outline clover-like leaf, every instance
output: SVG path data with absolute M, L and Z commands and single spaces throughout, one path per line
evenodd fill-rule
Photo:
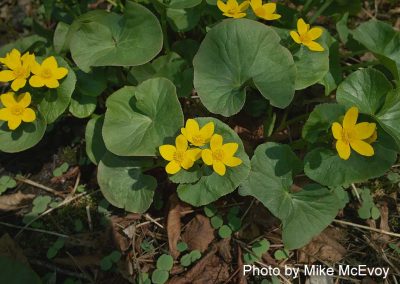
M 270 211 L 282 221 L 283 225 L 283 240 L 286 247 L 292 249 L 301 247 L 308 243 L 312 238 L 326 228 L 334 218 L 339 210 L 337 197 L 327 189 L 319 185 L 308 185 L 298 192 L 291 192 L 290 188 L 293 182 L 293 175 L 301 171 L 302 165 L 301 161 L 297 158 L 288 146 L 275 143 L 268 143 L 258 146 L 251 161 L 252 169 L 248 178 L 241 186 L 239 193 L 243 195 L 249 195 L 253 196 L 263 203 Z
M 123 16 L 111 12 L 101 11 L 92 11 L 83 15 L 71 25 L 69 35 L 70 39 L 69 41 L 72 57 L 75 62 L 82 71 L 89 72 L 91 67 L 98 66 L 134 66 L 146 63 L 156 56 L 161 51 L 163 38 L 160 24 L 154 14 L 142 5 L 127 0 L 126 3 Z
M 152 202 L 155 189 L 157 185 L 157 182 L 155 178 L 151 176 L 143 174 L 143 167 L 152 163 L 152 161 L 146 158 L 136 158 L 120 157 L 108 152 L 102 157 L 98 167 L 98 174 L 97 179 L 101 190 L 104 196 L 112 205 L 130 212 L 141 213 L 147 210 L 150 206 Z
M 292 56 L 288 50 L 279 44 L 280 38 L 273 29 L 261 23 L 246 19 L 225 20 L 215 26 L 208 32 L 199 49 L 193 61 L 194 69 L 194 85 L 202 102 L 209 111 L 226 116 L 230 116 L 240 111 L 245 103 L 246 95 L 246 89 L 252 82 L 264 97 L 270 101 L 271 105 L 282 108 L 287 107 L 294 97 L 294 86 L 296 75 L 295 65 Z
M 8 176 L 2 176 L 0 179 L 0 195 L 6 191 L 7 189 L 14 188 L 17 184 L 15 180 L 12 177 Z
M 176 90 L 174 86 L 169 80 L 162 78 L 156 78 L 145 81 L 137 87 L 124 87 L 113 94 L 108 98 L 103 130 L 103 137 L 107 149 L 117 155 L 124 156 L 155 156 L 159 146 L 165 144 L 168 138 L 172 139 L 183 124 L 183 115 L 181 107 L 176 94 Z
M 163 254 L 157 259 L 156 268 L 162 270 L 169 271 L 172 269 L 173 265 L 173 260 L 172 256 L 167 254 Z
M 168 271 L 157 269 L 153 271 L 152 275 L 152 279 L 151 279 L 154 284 L 162 284 L 166 283 L 169 277 L 169 275 Z
M 215 128 L 215 133 L 220 134 L 223 138 L 223 143 L 237 143 L 239 146 L 235 156 L 242 160 L 242 164 L 236 167 L 227 167 L 225 175 L 221 176 L 214 172 L 211 167 L 204 165 L 198 168 L 201 177 L 198 181 L 191 183 L 180 184 L 177 190 L 179 198 L 184 201 L 195 206 L 199 206 L 208 204 L 233 191 L 238 187 L 241 182 L 245 180 L 249 173 L 250 169 L 250 163 L 242 142 L 238 135 L 228 126 L 217 119 L 213 118 L 204 117 L 202 118 L 195 118 L 201 127 L 210 122 L 210 121 L 214 122 Z

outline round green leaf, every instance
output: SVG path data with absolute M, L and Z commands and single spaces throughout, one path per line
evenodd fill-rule
M 121 254 L 119 251 L 112 251 L 114 252 L 110 253 L 109 257 L 112 262 L 117 263 L 120 259 L 122 255 Z
M 246 95 L 246 88 L 253 83 L 263 96 L 270 101 L 271 105 L 282 108 L 287 107 L 293 99 L 296 70 L 292 56 L 288 50 L 279 44 L 280 38 L 273 29 L 261 23 L 246 19 L 226 20 L 212 28 L 205 37 L 193 62 L 194 68 L 194 85 L 202 102 L 210 112 L 230 116 L 240 111 L 245 103 Z
M 194 250 L 190 252 L 190 255 L 192 263 L 200 259 L 201 257 L 201 252 L 198 250 Z
M 156 78 L 145 81 L 137 87 L 125 87 L 116 92 L 109 97 L 106 104 L 107 108 L 103 129 L 103 136 L 107 149 L 117 155 L 126 156 L 155 156 L 159 146 L 165 144 L 167 139 L 172 139 L 183 124 L 183 115 L 181 107 L 177 97 L 175 87 L 169 80 L 162 78 Z
M 252 251 L 260 258 L 261 258 L 263 254 L 267 252 L 270 246 L 270 242 L 265 239 L 263 239 L 255 243 L 252 247 Z
M 221 238 L 227 238 L 231 237 L 232 233 L 233 233 L 230 227 L 226 225 L 224 225 L 220 227 L 218 233 Z
M 42 282 L 37 274 L 26 265 L 17 261 L 4 256 L 0 256 L 0 282 L 3 283 L 17 284 L 22 283 L 41 284 Z
M 208 204 L 218 199 L 223 196 L 232 192 L 238 187 L 241 182 L 245 180 L 249 173 L 250 169 L 250 163 L 241 140 L 237 134 L 228 126 L 217 119 L 213 118 L 195 118 L 201 127 L 212 120 L 215 126 L 215 133 L 220 134 L 223 138 L 223 144 L 233 142 L 238 143 L 239 146 L 235 156 L 240 158 L 242 160 L 242 164 L 234 168 L 227 167 L 226 174 L 221 176 L 214 172 L 211 167 L 205 166 L 199 167 L 199 171 L 201 171 L 201 177 L 198 181 L 194 183 L 180 184 L 177 190 L 179 198 L 188 203 L 195 206 L 199 206 Z
M 192 30 L 199 22 L 201 16 L 202 8 L 203 7 L 199 6 L 194 8 L 189 9 L 185 9 L 167 8 L 166 12 L 168 21 L 170 24 L 173 30 L 177 32 L 184 32 Z
M 283 250 L 276 250 L 274 254 L 274 256 L 276 260 L 280 260 L 287 259 L 289 256 L 287 251 Z
M 90 116 L 95 111 L 97 102 L 97 98 L 95 97 L 89 96 L 85 96 L 81 94 L 75 92 L 72 97 L 70 107 L 69 105 L 69 110 L 75 117 L 80 118 L 85 118 Z
M 168 7 L 170 8 L 181 9 L 185 9 L 194 7 L 200 4 L 201 4 L 202 0 L 172 0 L 168 2 Z M 164 3 L 163 1 L 162 3 Z
M 241 219 L 239 217 L 231 215 L 228 215 L 228 226 L 235 232 L 240 230 L 242 223 Z
M 152 274 L 152 282 L 155 284 L 161 284 L 166 283 L 169 277 L 169 275 L 168 271 L 156 269 Z
M 218 229 L 219 228 L 223 225 L 223 221 L 222 216 L 218 215 L 211 217 L 211 224 L 214 229 Z
M 34 122 L 30 123 L 22 123 L 16 130 L 12 131 L 7 127 L 7 122 L 1 121 L 0 124 L 0 151 L 11 153 L 21 152 L 34 146 L 42 139 L 46 130 L 46 122 L 44 118 L 40 112 L 36 111 L 37 118 Z
M 100 266 L 103 271 L 107 271 L 107 270 L 111 269 L 113 264 L 110 258 L 108 256 L 106 257 L 105 257 L 101 260 L 100 265 Z
M 203 207 L 204 211 L 204 212 L 206 216 L 210 218 L 217 214 L 217 209 L 213 204 L 209 204 Z
M 97 66 L 134 66 L 146 63 L 156 56 L 161 51 L 163 38 L 161 27 L 156 17 L 146 7 L 127 0 L 125 7 L 123 17 L 112 12 L 98 11 L 90 12 L 80 17 L 73 25 L 74 27 L 71 32 L 70 46 L 72 57 L 80 69 L 86 72 L 90 72 L 90 67 Z
M 107 151 L 103 140 L 102 133 L 102 129 L 104 121 L 104 116 L 98 116 L 91 119 L 88 123 L 86 127 L 85 135 L 86 147 L 86 152 L 89 158 L 93 163 L 97 165 L 103 156 Z
M 145 166 L 152 162 L 151 160 L 140 158 L 117 157 L 108 151 L 102 158 L 99 164 L 97 179 L 101 190 L 104 196 L 112 205 L 130 212 L 141 213 L 146 211 L 152 203 L 154 192 L 157 186 L 157 182 L 155 178 L 151 176 L 142 174 L 143 166 Z
M 252 169 L 248 178 L 242 185 L 240 189 L 240 194 L 254 196 L 277 217 L 283 222 L 283 241 L 286 247 L 290 249 L 295 249 L 303 246 L 309 242 L 313 237 L 317 235 L 330 224 L 335 217 L 339 209 L 338 200 L 335 194 L 324 188 L 319 185 L 307 185 L 299 192 L 291 192 L 290 188 L 293 182 L 293 176 L 301 171 L 302 163 L 291 150 L 289 146 L 275 143 L 266 143 L 258 146 L 251 161 Z
M 188 245 L 184 242 L 179 242 L 177 245 L 177 249 L 179 252 L 183 252 L 187 250 L 188 249 Z
M 184 267 L 187 267 L 191 265 L 192 261 L 191 262 L 191 257 L 190 253 L 183 255 L 180 260 L 180 264 Z
M 357 71 L 348 76 L 339 86 L 337 90 L 337 101 L 349 108 L 353 106 L 357 106 L 360 112 L 372 116 L 380 125 L 384 130 L 394 138 L 398 146 L 400 147 L 400 94 L 399 90 L 394 90 L 392 85 L 382 72 L 370 68 Z
M 68 64 L 63 58 L 56 56 L 56 60 L 58 63 L 59 67 L 64 67 L 68 69 L 68 75 L 64 78 L 60 80 L 60 86 L 55 89 L 50 89 L 46 87 L 32 89 L 32 100 L 39 105 L 38 107 L 48 124 L 53 123 L 57 118 L 63 114 L 68 107 L 70 103 L 72 95 L 74 91 L 76 82 L 76 77 L 74 72 Z M 37 61 L 40 62 L 44 60 L 44 58 L 37 58 Z
M 172 256 L 167 254 L 162 254 L 157 260 L 157 261 L 156 265 L 157 269 L 162 270 L 169 271 L 172 269 L 173 265 L 173 260 Z

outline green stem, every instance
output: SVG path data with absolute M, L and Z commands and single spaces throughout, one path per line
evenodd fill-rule
M 310 20 L 309 19 L 309 24 L 312 24 L 326 9 L 331 5 L 334 0 L 327 0 L 316 12 Z

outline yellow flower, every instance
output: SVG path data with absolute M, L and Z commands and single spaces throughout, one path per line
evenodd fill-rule
M 59 87 L 59 80 L 65 77 L 68 73 L 68 69 L 63 67 L 58 67 L 58 64 L 54 56 L 52 56 L 47 58 L 40 64 L 36 62 L 32 67 L 32 72 L 34 75 L 30 78 L 29 82 L 31 86 L 36 88 L 45 86 L 49 88 L 55 88 Z
M 26 85 L 27 79 L 30 76 L 31 68 L 35 61 L 35 57 L 33 54 L 25 53 L 21 58 L 21 54 L 18 50 L 14 49 L 12 51 L 6 54 L 6 57 L 0 59 L 0 63 L 4 64 L 9 70 L 0 71 L 0 82 L 8 82 L 13 81 L 11 87 L 15 92 L 22 88 Z
M 174 174 L 178 172 L 183 168 L 187 170 L 192 167 L 197 157 L 201 151 L 200 149 L 188 149 L 188 141 L 182 134 L 176 137 L 175 142 L 176 146 L 170 145 L 163 145 L 159 147 L 159 151 L 161 155 L 165 160 L 169 161 L 165 169 L 168 174 Z
M 207 123 L 207 124 L 200 129 L 198 124 L 196 120 L 192 119 L 188 119 L 185 128 L 181 128 L 181 132 L 191 144 L 198 147 L 203 146 L 210 141 L 212 134 L 213 136 L 214 130 L 214 123 L 212 122 Z
M 276 3 L 268 3 L 263 5 L 261 0 L 251 0 L 250 4 L 256 16 L 266 20 L 275 20 L 281 18 L 281 15 L 275 13 L 276 11 Z
M 36 119 L 36 115 L 34 111 L 30 108 L 28 108 L 31 102 L 31 95 L 27 92 L 17 96 L 12 92 L 4 93 L 0 97 L 1 102 L 4 108 L 0 109 L 0 120 L 7 121 L 9 129 L 14 130 L 20 125 L 22 121 L 25 122 L 32 122 Z
M 323 31 L 322 28 L 316 27 L 310 29 L 310 25 L 305 23 L 303 19 L 300 18 L 297 22 L 297 32 L 295 31 L 291 31 L 290 34 L 293 39 L 296 43 L 305 45 L 306 46 L 312 51 L 324 51 L 324 49 L 319 43 L 315 42 L 315 40 L 322 36 Z
M 336 146 L 337 151 L 340 157 L 345 160 L 349 159 L 351 150 L 350 147 L 355 151 L 361 155 L 366 156 L 374 156 L 374 148 L 369 144 L 376 140 L 375 134 L 376 128 L 376 124 L 374 123 L 363 122 L 357 124 L 358 115 L 358 111 L 357 107 L 351 107 L 346 113 L 343 120 L 343 125 L 335 121 L 332 126 L 332 132 L 334 137 L 337 141 Z
M 237 1 L 235 0 L 228 0 L 225 4 L 222 0 L 218 0 L 217 3 L 218 8 L 223 12 L 223 15 L 228 17 L 235 18 L 242 18 L 246 16 L 246 13 L 243 12 L 247 10 L 247 9 L 249 5 L 249 1 L 245 1 L 243 2 L 239 5 Z
M 223 144 L 223 140 L 222 136 L 218 134 L 214 134 L 210 141 L 210 149 L 206 149 L 202 150 L 202 158 L 205 164 L 209 165 L 209 166 L 213 165 L 213 170 L 218 174 L 222 176 L 226 174 L 226 166 L 230 167 L 234 167 L 239 166 L 242 162 L 241 158 L 233 157 L 238 148 L 238 143 L 229 143 Z

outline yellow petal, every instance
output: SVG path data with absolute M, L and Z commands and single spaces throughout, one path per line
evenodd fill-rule
M 8 82 L 14 80 L 16 77 L 13 71 L 9 70 L 5 70 L 0 72 L 0 82 Z
M 276 10 L 276 3 L 268 3 L 266 4 L 265 4 L 262 6 L 264 10 L 267 14 L 274 14 L 274 13 Z
M 31 67 L 31 72 L 36 75 L 40 75 L 41 71 L 41 69 L 42 69 L 40 64 L 35 60 L 32 64 Z
M 180 171 L 181 167 L 179 163 L 175 161 L 172 161 L 167 164 L 165 169 L 168 174 L 175 174 Z
M 13 91 L 17 91 L 24 87 L 26 84 L 27 80 L 25 79 L 18 78 L 16 79 L 12 82 L 11 87 Z
M 241 18 L 245 17 L 246 15 L 246 13 L 236 13 L 238 14 L 234 14 L 233 17 L 234 18 L 238 19 Z
M 31 96 L 29 92 L 26 92 L 21 94 L 16 98 L 17 103 L 21 106 L 21 107 L 26 108 L 31 104 Z
M 13 49 L 10 53 L 9 52 L 3 60 L 3 62 L 9 69 L 14 70 L 19 68 L 22 66 L 21 61 L 21 56 L 20 52 L 16 49 Z
M 59 83 L 58 80 L 51 78 L 44 80 L 45 86 L 49 88 L 57 88 L 59 87 Z
M 219 0 L 217 2 L 217 7 L 223 12 L 227 11 L 228 10 L 227 5 L 223 2 Z
M 14 94 L 13 92 L 7 92 L 9 93 L 2 94 L 0 98 L 2 103 L 4 107 L 10 107 L 18 103 L 15 101 Z
M 188 134 L 192 136 L 198 134 L 199 130 L 199 125 L 196 120 L 192 119 L 188 119 L 186 122 L 186 127 L 185 127 Z
M 227 3 L 228 10 L 237 8 L 239 5 L 237 1 L 235 0 L 228 0 Z
M 243 12 L 244 11 L 248 9 L 250 3 L 248 2 L 250 1 L 246 1 L 242 2 L 239 6 L 239 11 Z
M 191 156 L 187 154 L 187 153 L 186 151 L 185 156 L 181 164 L 182 168 L 184 168 L 186 170 L 190 169 L 193 165 L 194 163 L 194 161 Z
M 15 116 L 10 116 L 9 120 L 8 121 L 8 126 L 10 130 L 16 130 L 14 129 L 18 128 L 22 121 L 21 122 L 21 117 Z
M 355 151 L 361 155 L 366 156 L 372 156 L 374 155 L 374 151 L 373 147 L 369 144 L 363 141 L 359 140 L 355 140 L 350 142 L 351 148 Z
M 332 131 L 334 138 L 338 140 L 342 139 L 342 131 L 343 131 L 342 127 L 339 123 L 335 122 L 332 125 Z
M 212 151 L 209 149 L 206 149 L 202 150 L 201 154 L 203 162 L 207 165 L 211 165 L 213 164 L 213 160 Z
M 51 56 L 47 58 L 42 62 L 42 67 L 44 68 L 48 68 L 52 70 L 53 71 L 54 71 L 58 68 L 58 64 L 54 56 Z
M 307 46 L 311 51 L 316 51 L 321 52 L 325 50 L 322 45 L 321 45 L 318 43 L 314 41 L 311 41 L 307 42 L 303 42 L 303 44 Z
M 215 134 L 211 137 L 210 142 L 210 147 L 212 151 L 216 151 L 214 150 L 218 149 L 222 147 L 223 140 L 222 136 L 218 134 Z
M 214 124 L 213 122 L 209 122 L 200 129 L 200 134 L 204 139 L 206 143 L 208 143 L 212 136 L 214 132 Z
M 261 7 L 262 7 L 262 0 L 251 0 L 250 4 L 253 10 L 255 10 Z
M 358 117 L 358 108 L 356 107 L 351 107 L 346 113 L 343 120 L 343 128 L 346 129 L 353 129 L 356 124 Z
M 298 18 L 297 24 L 297 28 L 299 35 L 302 35 L 307 33 L 308 29 L 308 27 L 304 20 L 301 17 L 299 20 Z
M 236 143 L 227 143 L 222 146 L 222 149 L 226 157 L 232 157 L 236 152 L 238 148 L 238 144 Z
M 195 161 L 199 159 L 200 157 L 201 159 L 201 154 L 202 150 L 198 148 L 194 148 L 196 149 L 191 149 L 186 152 L 192 159 L 193 160 Z
M 290 35 L 295 42 L 299 44 L 303 43 L 302 42 L 299 35 L 296 31 L 290 31 Z
M 176 143 L 176 149 L 179 151 L 186 151 L 188 146 L 188 142 L 186 138 L 182 135 L 178 135 L 180 136 L 177 136 L 175 141 Z
M 373 131 L 375 132 L 372 134 L 373 135 L 364 141 L 369 144 L 370 144 L 374 143 L 377 139 L 378 138 L 377 131 Z
M 341 140 L 338 140 L 336 143 L 336 149 L 338 153 L 340 158 L 346 160 L 348 160 L 350 156 L 350 145 Z
M 241 163 L 242 165 L 242 160 L 240 158 L 234 157 L 230 157 L 223 160 L 224 164 L 230 167 L 235 167 L 240 165 Z
M 213 169 L 217 174 L 221 176 L 225 175 L 226 171 L 226 168 L 224 164 L 220 161 L 215 161 L 213 164 Z
M 30 78 L 29 83 L 32 87 L 39 88 L 44 86 L 45 85 L 44 80 L 40 76 L 36 75 L 35 75 Z
M 174 155 L 176 151 L 176 148 L 172 145 L 163 145 L 159 147 L 159 151 L 161 155 L 164 159 L 168 161 L 172 161 L 174 159 Z
M 313 28 L 308 31 L 308 35 L 310 39 L 310 40 L 314 40 L 319 38 L 322 34 L 323 33 L 323 29 L 318 27 L 315 27 Z
M 6 108 L 2 108 L 1 110 L 0 108 L 0 120 L 4 121 L 8 121 L 11 115 L 11 114 L 10 110 Z
M 58 67 L 54 73 L 55 78 L 59 80 L 65 77 L 68 73 L 68 69 L 63 67 L 60 67 L 59 69 Z
M 279 14 L 266 14 L 265 19 L 270 21 L 279 19 L 280 17 L 281 19 L 281 15 Z
M 28 108 L 24 109 L 24 111 L 22 115 L 22 121 L 27 122 L 32 122 L 36 119 L 36 115 L 34 111 L 32 109 Z
M 374 123 L 363 122 L 363 123 L 356 124 L 354 130 L 354 138 L 361 140 L 367 139 L 367 138 L 371 137 L 374 133 L 376 128 L 376 124 Z

